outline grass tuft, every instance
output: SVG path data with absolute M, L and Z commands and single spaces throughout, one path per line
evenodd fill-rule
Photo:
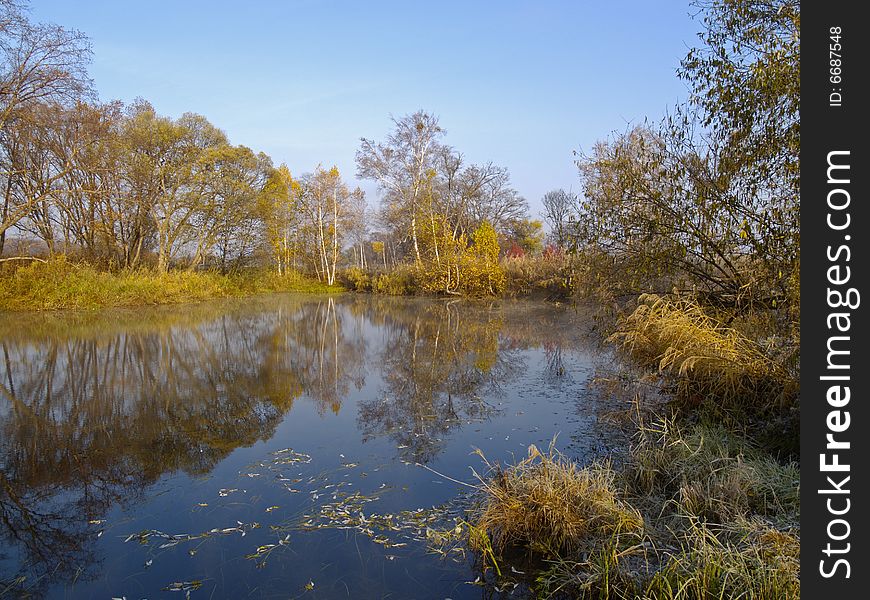
M 491 472 L 485 477 L 480 477 L 484 498 L 481 508 L 473 521 L 478 531 L 486 532 L 494 550 L 499 553 L 510 547 L 522 547 L 545 556 L 554 556 L 589 546 L 596 541 L 622 534 L 641 534 L 645 523 L 639 512 L 620 498 L 613 471 L 605 467 L 580 468 L 551 447 L 547 453 L 542 453 L 532 444 L 526 459 L 506 468 L 488 463 Z M 470 543 L 477 550 L 482 545 L 473 538 Z

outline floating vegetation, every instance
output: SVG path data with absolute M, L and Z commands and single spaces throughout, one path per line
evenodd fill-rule
M 257 560 L 257 568 L 262 568 L 266 566 L 267 559 L 274 550 L 280 547 L 286 546 L 289 544 L 290 534 L 287 534 L 284 538 L 280 539 L 275 543 L 271 544 L 265 544 L 257 547 L 256 551 L 245 556 L 246 559 Z
M 271 453 L 273 457 L 272 463 L 275 464 L 287 465 L 304 464 L 310 463 L 312 459 L 310 455 L 297 452 L 288 447 Z
M 194 580 L 192 581 L 174 582 L 163 588 L 163 591 L 178 592 L 185 592 L 186 598 L 190 598 L 191 592 L 197 590 L 201 587 L 203 582 L 200 580 Z
M 459 547 L 463 527 L 461 500 L 428 509 L 421 508 L 390 513 L 366 512 L 366 505 L 379 500 L 381 494 L 388 489 L 385 485 L 372 494 L 364 494 L 358 491 L 351 492 L 339 491 L 332 494 L 332 501 L 320 505 L 318 511 L 302 515 L 301 520 L 280 529 L 296 529 L 311 531 L 323 529 L 352 530 L 369 538 L 386 549 L 401 548 L 408 546 L 410 542 L 421 543 L 430 551 L 459 561 L 465 558 L 464 550 Z M 387 560 L 396 560 L 398 556 L 388 553 Z
M 154 529 L 131 534 L 124 540 L 125 543 L 136 539 L 140 544 L 147 545 L 151 544 L 153 540 L 167 540 L 159 544 L 156 549 L 164 549 L 176 546 L 181 543 L 207 538 L 218 535 L 226 535 L 237 533 L 244 537 L 249 530 L 259 528 L 260 524 L 256 522 L 245 524 L 237 520 L 237 525 L 223 528 L 216 528 L 197 534 L 170 534 Z
M 383 559 L 393 562 L 402 558 L 401 549 L 422 549 L 456 563 L 467 562 L 468 525 L 463 519 L 471 497 L 467 494 L 460 495 L 450 502 L 436 507 L 389 512 L 374 511 L 377 502 L 386 494 L 398 489 L 384 482 L 368 493 L 356 489 L 354 477 L 363 478 L 359 462 L 343 457 L 336 469 L 314 473 L 299 469 L 292 473 L 292 467 L 308 465 L 313 461 L 311 455 L 286 448 L 272 453 L 267 459 L 253 464 L 239 474 L 243 477 L 260 477 L 266 482 L 273 481 L 290 493 L 304 493 L 311 504 L 307 509 L 297 510 L 285 522 L 268 525 L 267 529 L 277 534 L 273 540 L 260 544 L 244 557 L 255 562 L 258 569 L 265 567 L 275 551 L 290 548 L 293 531 L 346 530 L 365 536 L 384 549 Z M 237 521 L 235 526 L 217 527 L 198 533 L 168 533 L 154 528 L 131 534 L 123 541 L 128 542 L 135 540 L 159 551 L 217 536 L 239 534 L 242 538 L 253 529 L 262 527 L 257 522 L 247 523 Z M 189 592 L 198 588 L 202 582 L 184 581 L 174 583 L 165 590 Z M 237 488 L 220 488 L 218 495 L 222 498 L 248 490 Z M 280 508 L 281 504 L 272 504 L 259 509 L 269 516 Z M 192 556 L 198 551 L 199 543 L 186 551 Z M 369 468 L 372 475 L 377 474 L 384 465 Z M 313 580 L 309 580 L 304 591 L 313 590 Z M 144 567 L 150 567 L 154 559 L 149 557 Z M 210 503 L 200 502 L 195 506 L 208 507 Z M 251 495 L 251 501 L 255 503 L 259 495 Z M 423 466 L 418 463 L 402 462 L 410 465 Z M 275 477 L 262 477 L 271 472 Z

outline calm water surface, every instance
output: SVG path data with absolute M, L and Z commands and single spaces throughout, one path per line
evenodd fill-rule
M 419 465 L 459 480 L 474 482 L 470 467 L 483 471 L 483 463 L 472 451 L 479 447 L 489 459 L 507 462 L 524 455 L 529 444 L 545 445 L 558 433 L 558 448 L 583 462 L 613 443 L 612 432 L 596 418 L 605 408 L 588 383 L 603 356 L 585 336 L 586 318 L 569 307 L 529 302 L 480 303 L 452 300 L 397 299 L 347 295 L 336 297 L 278 295 L 188 306 L 27 315 L 0 315 L 0 596 L 47 598 L 354 598 L 509 598 L 513 588 L 502 592 L 470 583 L 479 575 L 472 558 L 455 549 L 444 556 L 427 550 L 426 532 L 453 526 L 465 488 Z

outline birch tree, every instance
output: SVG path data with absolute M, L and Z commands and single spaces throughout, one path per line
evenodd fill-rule
M 416 265 L 421 263 L 421 251 L 419 241 L 419 224 L 426 188 L 436 170 L 436 161 L 444 131 L 439 125 L 437 117 L 421 110 L 397 120 L 393 119 L 394 129 L 382 144 L 361 137 L 361 146 L 356 155 L 358 177 L 376 181 L 385 199 L 386 209 L 392 221 L 409 232 Z

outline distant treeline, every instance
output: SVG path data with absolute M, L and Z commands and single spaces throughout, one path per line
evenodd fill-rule
M 18 2 L 0 0 L 0 256 L 6 263 L 21 256 L 67 255 L 110 271 L 148 266 L 161 272 L 207 268 L 228 272 L 249 266 L 267 267 L 281 274 L 300 271 L 330 285 L 339 280 L 353 288 L 399 293 L 498 294 L 507 286 L 594 290 L 612 299 L 645 293 L 689 292 L 706 303 L 727 306 L 797 307 L 799 284 L 799 145 L 797 40 L 798 10 L 769 13 L 765 4 L 746 4 L 746 15 L 717 4 L 706 7 L 725 16 L 702 36 L 703 45 L 688 54 L 677 74 L 689 84 L 692 100 L 674 108 L 667 118 L 612 135 L 576 158 L 581 194 L 553 190 L 542 199 L 549 240 L 540 221 L 531 218 L 526 200 L 512 187 L 507 169 L 491 164 L 472 164 L 447 143 L 437 117 L 423 110 L 393 120 L 393 128 L 381 142 L 362 138 L 356 155 L 357 177 L 377 183 L 381 201 L 374 207 L 332 167 L 300 175 L 245 146 L 232 146 L 225 133 L 201 115 L 161 116 L 144 99 L 127 104 L 97 101 L 86 71 L 91 52 L 86 36 L 59 26 L 31 23 Z
M 97 101 L 86 72 L 91 53 L 86 36 L 62 27 L 32 23 L 18 3 L 0 0 L 0 182 L 3 194 L 0 216 L 0 255 L 70 255 L 107 268 L 132 268 L 147 264 L 164 273 L 171 268 L 218 267 L 222 272 L 243 266 L 270 264 L 281 273 L 291 270 L 304 271 L 332 284 L 338 270 L 349 266 L 390 268 L 410 259 L 419 263 L 431 249 L 437 262 L 456 251 L 446 240 L 469 246 L 473 232 L 486 223 L 498 233 L 500 245 L 534 251 L 541 246 L 541 223 L 529 220 L 527 203 L 511 186 L 508 171 L 495 165 L 468 165 L 461 154 L 439 141 L 443 133 L 434 116 L 421 112 L 396 121 L 394 131 L 383 144 L 362 140 L 358 160 L 358 176 L 379 182 L 384 193 L 380 210 L 368 211 L 362 190 L 350 188 L 334 166 L 296 177 L 286 165 L 275 166 L 267 154 L 231 144 L 224 132 L 200 115 L 188 112 L 176 119 L 157 114 L 148 102 L 140 99 L 130 104 Z

